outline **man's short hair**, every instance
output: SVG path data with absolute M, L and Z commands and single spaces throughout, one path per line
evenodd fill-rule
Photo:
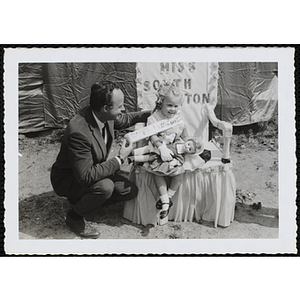
M 108 105 L 109 107 L 113 106 L 112 99 L 111 101 L 112 95 L 112 93 L 114 89 L 119 89 L 120 87 L 115 83 L 108 81 L 104 81 L 102 82 L 93 84 L 91 88 L 90 101 L 90 105 L 93 111 L 100 111 L 101 109 L 104 105 Z

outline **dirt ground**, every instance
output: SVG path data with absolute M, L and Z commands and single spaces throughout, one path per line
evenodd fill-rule
M 97 223 L 92 224 L 101 231 L 100 239 L 220 239 L 237 238 L 242 239 L 247 238 L 278 238 L 278 162 L 277 137 L 262 139 L 251 133 L 233 136 L 231 148 L 231 155 L 233 162 L 233 170 L 237 184 L 237 193 L 235 215 L 234 221 L 226 228 L 219 227 L 215 228 L 211 222 L 194 222 L 180 223 L 170 222 L 163 226 L 144 226 L 135 224 L 123 218 L 123 203 L 105 207 L 97 219 Z M 19 135 L 19 153 L 23 156 L 19 156 L 19 239 L 80 239 L 65 225 L 65 215 L 71 205 L 65 198 L 55 195 L 50 182 L 50 173 L 51 167 L 56 158 L 60 147 L 59 138 L 61 134 L 61 129 L 49 132 L 45 132 L 37 136 Z M 261 202 L 261 208 L 255 209 L 257 202 Z

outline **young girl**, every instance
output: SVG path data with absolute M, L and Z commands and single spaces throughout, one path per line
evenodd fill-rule
M 177 152 L 174 147 L 177 143 L 184 144 L 183 140 L 188 137 L 187 129 L 183 121 L 173 127 L 157 134 L 152 135 L 150 138 L 150 142 L 159 154 L 153 157 L 153 161 L 146 168 L 155 175 L 154 180 L 160 196 L 160 198 L 156 204 L 156 208 L 161 210 L 160 215 L 160 219 L 164 219 L 168 216 L 170 207 L 173 205 L 171 199 L 179 187 L 182 181 L 182 175 L 184 171 L 182 154 Z M 158 98 L 156 102 L 156 106 L 151 116 L 148 117 L 147 126 L 165 119 L 169 119 L 181 117 L 181 113 L 180 108 L 182 104 L 183 97 L 179 89 L 175 86 L 173 82 L 164 82 L 160 86 L 157 94 Z M 168 188 L 167 181 L 170 183 Z

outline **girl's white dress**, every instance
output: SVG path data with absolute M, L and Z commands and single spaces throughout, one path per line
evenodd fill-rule
M 144 168 L 148 171 L 155 174 L 159 176 L 174 176 L 179 174 L 184 173 L 184 169 L 183 165 L 184 161 L 183 155 L 177 154 L 175 148 L 175 143 L 183 143 L 181 136 L 183 131 L 186 126 L 184 122 L 180 122 L 179 124 L 157 134 L 161 142 L 165 143 L 167 147 L 173 151 L 174 155 L 172 160 L 168 162 L 161 159 L 158 154 L 156 158 L 153 162 L 144 164 Z M 158 122 L 166 118 L 165 117 L 160 110 L 156 110 L 152 115 L 148 117 L 147 124 L 148 125 Z M 182 117 L 180 110 L 173 118 L 178 118 L 178 116 Z M 153 152 L 158 153 L 157 149 L 153 149 Z M 151 142 L 148 143 L 151 144 Z

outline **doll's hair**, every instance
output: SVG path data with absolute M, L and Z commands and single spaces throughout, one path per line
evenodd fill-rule
M 195 152 L 192 153 L 194 154 L 196 153 L 201 154 L 203 152 L 204 148 L 204 146 L 202 140 L 201 140 L 198 138 L 193 137 L 188 139 L 187 138 L 186 142 L 189 141 L 190 141 L 194 144 L 195 148 Z
M 156 105 L 154 109 L 154 111 L 161 109 L 162 103 L 165 97 L 170 95 L 172 96 L 179 97 L 182 102 L 183 99 L 183 95 L 181 91 L 176 85 L 174 81 L 175 80 L 167 80 L 169 81 L 163 80 L 161 84 L 159 86 L 158 90 L 156 94 L 157 96 Z

